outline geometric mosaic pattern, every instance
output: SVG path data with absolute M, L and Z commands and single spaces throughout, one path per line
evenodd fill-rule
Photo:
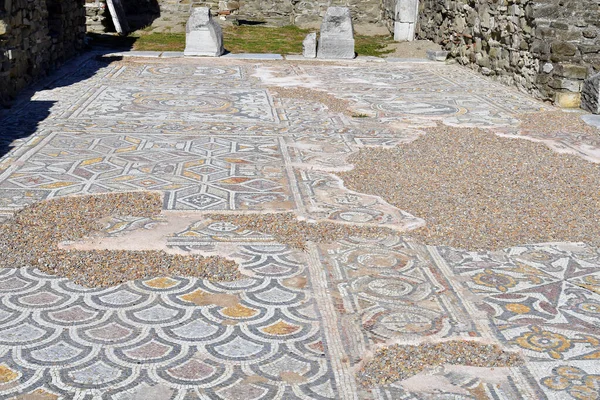
M 163 192 L 165 213 L 157 218 L 122 217 L 106 222 L 103 232 L 109 239 L 126 242 L 130 234 L 158 229 L 175 210 L 186 223 L 159 244 L 167 251 L 201 254 L 219 254 L 239 261 L 244 279 L 224 284 L 186 277 L 158 277 L 101 289 L 83 288 L 65 279 L 20 266 L 0 271 L 0 398 L 57 399 L 430 399 L 519 398 L 576 399 L 600 397 L 600 252 L 581 244 L 533 244 L 487 253 L 420 245 L 395 234 L 383 239 L 346 238 L 330 244 L 309 243 L 305 251 L 294 250 L 265 234 L 202 218 L 209 211 L 239 212 L 292 211 L 305 218 L 349 224 L 411 229 L 426 223 L 374 196 L 347 191 L 335 172 L 348 169 L 347 157 L 362 146 L 391 146 L 412 141 L 434 122 L 458 126 L 491 128 L 515 135 L 518 113 L 544 110 L 548 106 L 460 67 L 431 63 L 274 63 L 219 59 L 132 59 L 116 62 L 90 54 L 71 63 L 0 120 L 0 222 L 17 209 L 44 199 L 83 194 L 148 190 Z M 525 365 L 491 373 L 443 367 L 428 371 L 418 379 L 440 383 L 437 394 L 402 383 L 363 389 L 354 379 L 355 368 L 376 346 L 390 342 L 436 341 L 451 338 L 476 338 L 519 351 L 526 359 Z M 355 118 L 331 111 L 321 102 L 280 97 L 270 86 L 305 87 L 348 100 L 354 112 L 370 118 Z M 541 131 L 539 136 L 587 157 L 600 147 L 597 138 L 565 135 L 547 139 Z

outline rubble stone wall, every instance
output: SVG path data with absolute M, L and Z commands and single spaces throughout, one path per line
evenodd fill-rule
M 320 24 L 328 6 L 346 6 L 350 8 L 354 21 L 363 24 L 379 23 L 383 21 L 381 6 L 381 0 L 272 0 L 268 1 L 262 0 L 242 0 L 238 1 L 208 0 L 158 0 L 160 6 L 161 14 L 182 14 L 189 15 L 190 6 L 202 6 L 209 7 L 213 12 L 224 11 L 239 15 L 250 20 L 263 21 L 272 21 L 281 24 L 307 25 L 314 24 Z M 125 4 L 132 0 L 123 0 Z
M 60 65 L 78 51 L 83 48 L 85 35 L 85 19 L 84 0 L 0 0 L 0 105 L 8 105 L 11 99 L 24 87 L 37 78 Z
M 420 0 L 419 19 L 416 32 L 417 38 L 432 40 L 444 46 L 457 61 L 509 85 L 515 85 L 542 99 L 554 101 L 561 106 L 578 106 L 583 80 L 600 69 L 600 0 Z

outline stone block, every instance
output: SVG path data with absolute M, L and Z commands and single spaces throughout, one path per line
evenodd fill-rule
M 434 61 L 445 61 L 447 58 L 449 52 L 448 51 L 438 50 L 427 50 L 426 54 L 428 59 Z
M 581 93 L 565 92 L 557 92 L 555 95 L 555 104 L 562 108 L 579 108 L 581 104 Z
M 400 22 L 396 21 L 394 24 L 394 41 L 413 41 L 415 37 L 415 30 L 416 24 L 407 22 Z
M 193 9 L 186 25 L 186 46 L 184 52 L 184 56 L 210 56 L 217 57 L 222 55 L 224 51 L 223 42 L 223 34 L 220 25 L 212 18 L 209 7 L 197 7 Z
M 552 53 L 561 56 L 573 56 L 577 53 L 577 48 L 574 44 L 567 42 L 560 41 L 556 41 L 552 43 L 551 47 Z
M 582 80 L 587 77 L 588 69 L 586 66 L 579 65 L 573 64 L 560 64 L 556 66 L 554 74 L 558 76 L 573 79 L 578 79 Z
M 312 32 L 314 33 L 309 33 L 305 38 L 303 42 L 303 56 L 306 58 L 316 58 L 317 54 L 317 37 L 316 33 Z
M 595 114 L 600 114 L 600 73 L 595 75 L 594 75 L 584 81 L 582 92 L 582 108 L 586 110 Z
M 2 19 L 0 19 L 0 36 L 2 36 L 8 33 L 9 29 L 9 26 L 8 22 Z
M 349 8 L 345 7 L 329 7 L 324 17 L 321 27 L 317 53 L 317 58 L 334 59 L 353 59 L 355 55 L 354 47 L 355 43 L 353 35 L 353 27 Z
M 123 6 L 121 0 L 107 0 L 107 5 L 114 25 L 116 30 L 119 34 L 124 35 L 130 32 L 129 26 Z
M 581 88 L 582 82 L 578 80 L 572 80 L 564 78 L 554 78 L 549 84 L 549 86 L 555 89 L 562 89 L 566 90 L 570 92 L 580 92 Z

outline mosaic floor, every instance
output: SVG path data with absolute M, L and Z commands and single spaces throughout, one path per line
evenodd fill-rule
M 17 265 L 0 271 L 0 398 L 35 399 L 536 399 L 595 399 L 600 397 L 600 251 L 575 243 L 524 245 L 496 252 L 480 253 L 408 242 L 399 233 L 426 223 L 376 197 L 347 190 L 335 173 L 352 167 L 344 160 L 362 146 L 390 146 L 411 141 L 435 122 L 456 126 L 491 128 L 518 134 L 517 113 L 547 110 L 548 106 L 459 67 L 434 63 L 300 63 L 209 59 L 112 59 L 88 55 L 68 65 L 0 121 L 2 157 L 0 161 L 0 214 L 5 221 L 15 210 L 41 200 L 72 195 L 143 190 L 164 192 L 163 214 L 155 219 L 119 217 L 107 222 L 98 247 L 117 247 L 134 237 L 140 250 L 148 246 L 175 252 L 224 255 L 238 261 L 245 278 L 228 284 L 183 277 L 159 277 L 102 289 L 84 288 L 61 278 Z M 450 338 L 466 338 L 492 342 L 522 353 L 526 364 L 491 374 L 475 368 L 438 368 L 421 373 L 421 379 L 437 385 L 396 384 L 371 388 L 360 387 L 353 377 L 362 360 L 380 344 L 440 340 Z M 301 218 L 350 224 L 391 227 L 399 232 L 384 239 L 349 238 L 330 244 L 309 243 L 305 251 L 292 249 L 269 236 L 227 223 L 207 221 L 204 214 L 218 212 L 274 212 L 293 211 Z M 279 96 L 271 87 L 316 89 L 349 101 L 352 113 L 333 113 L 320 102 Z M 565 135 L 555 139 L 556 145 L 589 156 L 600 147 L 597 138 Z M 174 217 L 186 219 L 185 227 L 158 238 L 151 233 Z M 138 239 L 147 233 L 151 244 Z

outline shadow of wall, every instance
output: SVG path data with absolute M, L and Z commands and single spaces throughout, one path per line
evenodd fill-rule
M 125 11 L 130 28 L 133 31 L 143 28 L 152 24 L 155 19 L 159 18 L 161 14 L 159 5 L 157 0 L 123 0 Z
M 112 62 L 121 60 L 121 57 L 102 57 L 103 53 L 112 51 L 107 49 L 103 52 L 98 50 L 91 54 L 85 54 L 67 61 L 63 66 L 35 84 L 24 89 L 13 101 L 10 109 L 0 110 L 0 175 L 12 163 L 5 158 L 16 147 L 20 145 L 18 139 L 25 139 L 36 133 L 40 133 L 44 126 L 44 122 L 52 112 L 60 112 L 60 93 L 50 93 L 55 88 L 66 87 L 93 77 L 98 71 Z M 42 95 L 43 100 L 35 98 L 37 94 L 44 91 L 50 91 Z

